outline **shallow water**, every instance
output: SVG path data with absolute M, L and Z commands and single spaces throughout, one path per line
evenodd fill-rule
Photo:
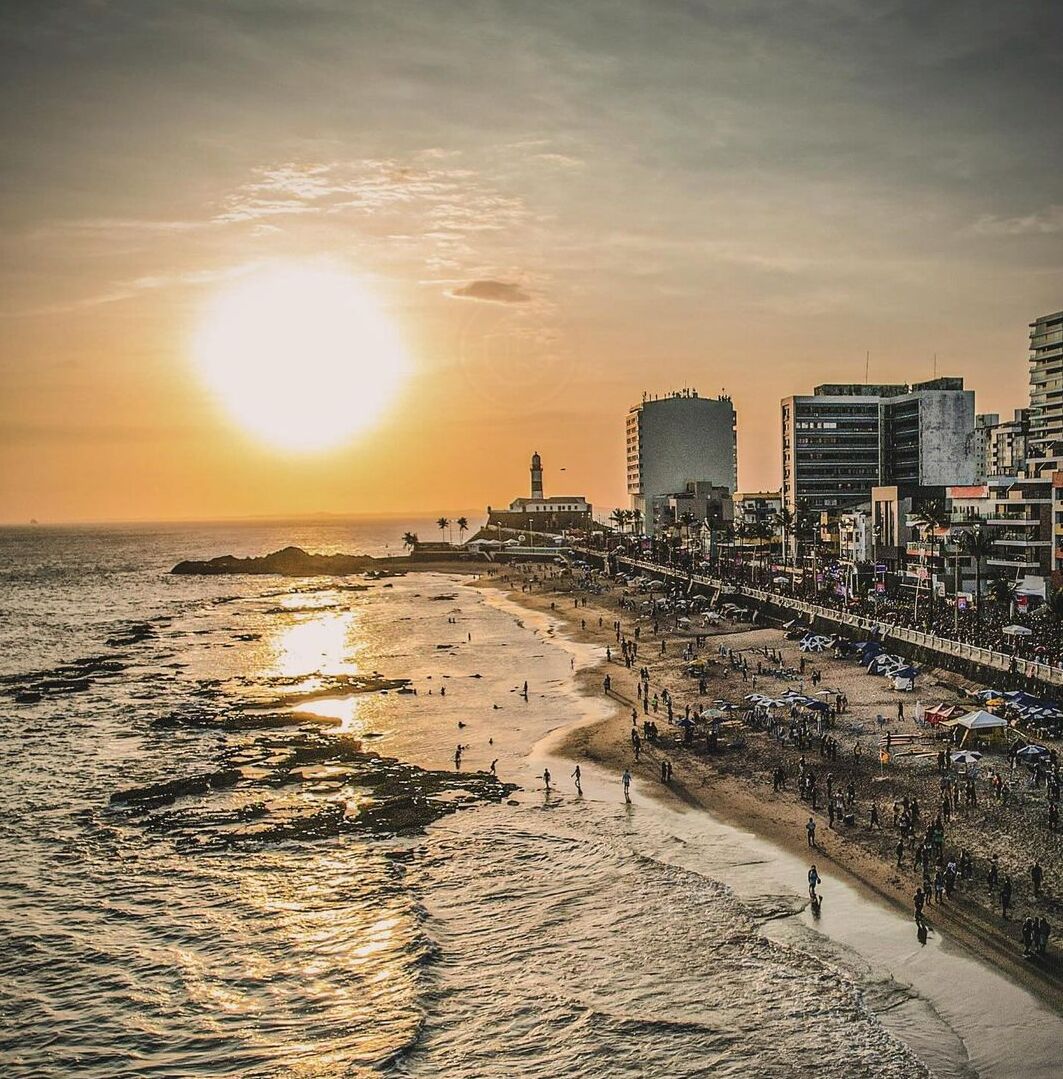
M 546 763 L 571 791 L 548 735 L 602 707 L 571 694 L 570 670 L 595 659 L 592 650 L 553 638 L 549 624 L 453 578 L 415 574 L 354 591 L 325 582 L 250 578 L 171 578 L 165 572 L 179 558 L 266 551 L 293 541 L 314 550 L 376 549 L 411 523 L 357 525 L 0 532 L 0 671 L 43 669 L 83 655 L 123 653 L 129 665 L 119 676 L 37 705 L 0 704 L 0 1015 L 0 1063 L 10 1076 L 257 1075 L 332 1077 L 368 1074 L 483 1076 L 542 1075 L 994 1075 L 1011 1074 L 998 1030 L 1033 1048 L 1028 1074 L 1038 1074 L 1038 1046 L 1059 1029 L 1023 995 L 947 945 L 918 950 L 905 923 L 849 889 L 832 885 L 829 924 L 813 927 L 791 882 L 804 874 L 776 850 L 695 814 L 649 801 L 641 791 L 624 807 L 614 778 L 586 771 L 586 797 L 546 796 L 534 777 Z M 218 854 L 189 853 L 107 805 L 114 790 L 210 769 L 254 734 L 153 727 L 151 721 L 214 701 L 225 709 L 293 693 L 313 696 L 296 707 L 332 717 L 387 755 L 429 768 L 451 767 L 460 741 L 465 769 L 496 767 L 525 788 L 514 802 L 463 809 L 416 836 L 392 840 L 348 836 L 312 842 L 248 845 Z M 332 676 L 375 672 L 413 678 L 418 694 L 316 695 Z M 956 1013 L 958 977 L 975 1000 L 997 1000 L 990 1036 L 979 1040 Z M 119 649 L 105 646 L 123 624 L 161 617 L 153 637 Z M 327 794 L 285 787 L 285 798 L 359 797 L 338 783 Z M 219 794 L 182 799 L 195 812 L 218 804 Z

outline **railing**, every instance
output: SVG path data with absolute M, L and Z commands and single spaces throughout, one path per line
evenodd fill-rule
M 725 589 L 813 617 L 817 617 L 869 633 L 877 630 L 902 642 L 952 656 L 1007 673 L 1014 669 L 1016 673 L 1056 685 L 1063 685 L 1063 668 L 1038 661 L 1026 659 L 965 642 L 958 641 L 917 630 L 815 604 L 780 593 L 771 592 L 744 584 L 736 585 L 720 579 L 697 574 L 690 574 L 625 556 L 619 556 L 618 561 L 660 575 L 694 583 L 706 588 Z

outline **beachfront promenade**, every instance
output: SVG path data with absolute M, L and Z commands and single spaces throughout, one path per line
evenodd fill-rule
M 818 618 L 843 628 L 869 634 L 875 630 L 896 641 L 963 660 L 1005 674 L 1011 673 L 1038 680 L 1042 683 L 1063 686 L 1063 667 L 1015 656 L 980 646 L 901 626 L 809 602 L 786 594 L 677 569 L 624 555 L 617 555 L 617 563 L 684 584 L 692 583 L 704 589 L 717 589 L 785 609 L 809 618 Z M 602 559 L 602 552 L 581 548 L 579 554 Z

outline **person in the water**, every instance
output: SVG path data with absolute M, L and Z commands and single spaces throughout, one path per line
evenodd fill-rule
M 819 875 L 815 864 L 812 864 L 807 874 L 809 891 L 810 898 L 814 900 L 817 898 L 816 887 L 821 883 L 821 879 Z

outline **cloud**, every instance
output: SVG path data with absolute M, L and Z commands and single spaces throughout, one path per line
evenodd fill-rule
M 1008 218 L 991 215 L 984 215 L 975 222 L 973 229 L 976 233 L 983 235 L 1006 236 L 1041 235 L 1063 232 L 1063 205 L 1052 205 L 1042 211 Z
M 474 280 L 466 285 L 452 290 L 450 295 L 456 298 L 470 299 L 488 302 L 509 304 L 530 302 L 531 298 L 518 284 L 488 279 Z

